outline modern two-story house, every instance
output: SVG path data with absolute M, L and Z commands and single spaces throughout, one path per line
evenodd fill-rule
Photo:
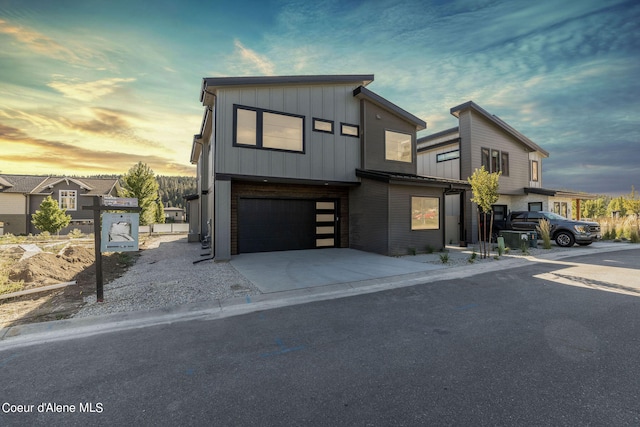
M 452 108 L 449 112 L 458 119 L 459 126 L 418 139 L 418 174 L 453 179 L 467 180 L 477 168 L 483 167 L 490 172 L 502 172 L 499 181 L 499 199 L 493 207 L 493 215 L 496 220 L 502 220 L 509 211 L 552 211 L 569 218 L 574 214 L 579 220 L 580 200 L 593 199 L 594 195 L 568 191 L 545 189 L 542 184 L 542 163 L 549 153 L 498 117 L 491 114 L 474 102 L 470 101 Z M 477 239 L 477 220 L 476 207 L 470 202 L 471 192 L 460 196 L 448 196 L 445 201 L 445 215 L 447 222 L 446 241 L 450 242 L 465 241 L 474 243 Z M 575 199 L 577 203 L 577 211 L 572 213 L 572 203 Z
M 203 79 L 200 99 L 205 109 L 200 132 L 194 136 L 190 161 L 197 165 L 198 188 L 198 213 L 190 215 L 192 230 L 197 229 L 202 238 L 208 236 L 215 261 L 224 261 L 239 253 L 336 247 L 348 247 L 389 255 L 406 254 L 410 248 L 442 247 L 444 243 L 444 194 L 464 191 L 470 187 L 458 178 L 434 178 L 417 175 L 416 132 L 427 127 L 425 122 L 368 89 L 374 75 L 327 75 L 319 76 L 224 77 Z
M 37 234 L 41 231 L 36 229 L 31 222 L 31 216 L 38 210 L 41 203 L 47 196 L 51 196 L 72 218 L 71 223 L 59 232 L 64 235 L 75 228 L 85 233 L 93 233 L 93 212 L 89 210 L 83 210 L 82 207 L 92 205 L 94 197 L 105 196 L 117 196 L 119 185 L 117 179 L 80 178 L 22 175 L 4 175 L 0 176 L 0 222 L 3 233 L 10 233 L 16 235 Z

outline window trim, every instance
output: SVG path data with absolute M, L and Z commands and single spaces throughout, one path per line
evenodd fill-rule
M 272 151 L 286 152 L 302 154 L 306 153 L 305 116 L 301 115 L 248 106 L 237 104 L 233 104 L 233 146 L 235 147 L 256 149 Z M 269 113 L 271 114 L 297 118 L 301 119 L 302 139 L 301 143 L 302 145 L 301 150 L 293 150 L 289 149 L 263 146 L 264 130 L 263 113 Z M 237 143 L 238 130 L 237 113 L 239 109 L 244 110 L 252 111 L 256 112 L 256 145 Z
M 78 191 L 76 190 L 59 190 L 58 195 L 58 204 L 60 208 L 65 210 L 66 211 L 77 211 L 78 205 Z M 74 208 L 64 208 L 62 205 L 63 196 L 63 192 L 68 193 L 72 193 L 72 195 L 70 195 L 64 196 L 64 199 L 73 199 L 74 203 Z
M 410 205 L 411 203 L 410 212 L 410 227 L 411 231 L 436 231 L 441 229 L 441 199 L 436 196 L 412 195 L 410 198 Z M 437 228 L 415 228 L 413 223 L 414 211 L 414 199 L 432 199 L 437 201 L 437 212 L 436 210 L 437 218 Z
M 415 156 L 414 153 L 414 145 L 413 134 L 390 129 L 384 129 L 384 152 L 385 150 L 384 157 L 385 161 L 396 162 L 404 164 L 413 164 Z M 397 134 L 409 136 L 410 141 L 411 145 L 410 157 L 409 161 L 397 159 L 389 159 L 387 156 L 387 132 L 395 133 Z
M 456 150 L 452 150 L 447 152 L 436 154 L 436 163 L 440 163 L 448 161 L 455 160 L 460 158 L 460 151 L 461 150 L 457 149 Z M 456 153 L 456 157 L 448 157 L 442 160 L 441 161 L 440 157 L 452 153 Z
M 501 176 L 509 176 L 509 152 L 485 147 L 481 147 L 481 166 L 485 166 L 485 170 L 492 173 L 502 172 Z M 494 157 L 496 160 L 496 169 L 498 170 L 493 170 L 493 161 Z M 505 154 L 507 159 L 506 164 L 506 172 L 505 174 L 504 159 Z M 498 156 L 494 156 L 495 153 Z
M 360 138 L 360 126 L 358 125 L 353 124 L 344 122 L 340 122 L 340 135 L 345 136 L 356 138 Z M 344 133 L 344 130 L 345 126 L 354 128 L 357 131 L 357 135 L 347 134 L 349 133 Z
M 312 130 L 315 132 L 325 133 L 328 134 L 334 134 L 335 130 L 334 121 L 332 120 L 322 119 L 314 117 L 312 119 Z M 321 129 L 316 128 L 316 123 L 318 122 L 330 124 L 331 128 L 331 130 L 329 131 Z
M 531 160 L 531 168 L 530 166 L 531 180 L 533 182 L 539 182 L 539 162 L 536 160 Z

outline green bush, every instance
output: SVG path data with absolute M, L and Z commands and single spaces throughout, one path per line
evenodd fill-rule
M 68 235 L 68 237 L 72 239 L 77 238 L 82 238 L 83 236 L 83 234 L 80 229 L 74 228 Z
M 439 255 L 440 259 L 443 264 L 447 264 L 449 261 L 449 254 L 447 253 L 443 253 Z

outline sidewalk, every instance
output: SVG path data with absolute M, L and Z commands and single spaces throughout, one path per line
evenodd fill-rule
M 470 264 L 468 260 L 472 253 L 472 248 L 449 248 L 450 264 L 442 264 L 439 253 L 400 257 L 404 260 L 437 265 L 437 269 L 432 269 L 393 276 L 269 293 L 261 293 L 247 280 L 239 275 L 229 263 L 204 262 L 193 264 L 194 256 L 201 252 L 198 245 L 177 241 L 183 251 L 170 259 L 160 260 L 157 252 L 149 251 L 146 259 L 141 257 L 141 269 L 160 261 L 164 265 L 170 265 L 175 261 L 192 274 L 210 281 L 212 270 L 223 270 L 233 282 L 241 278 L 245 280 L 240 283 L 224 283 L 235 295 L 222 298 L 213 297 L 213 293 L 200 300 L 136 310 L 126 310 L 49 322 L 21 325 L 0 329 L 0 341 L 3 347 L 16 347 L 130 329 L 196 319 L 209 320 L 315 301 L 328 300 L 433 282 L 469 277 L 474 275 L 518 267 L 533 262 L 553 262 L 569 257 L 631 249 L 640 249 L 639 245 L 619 243 L 599 242 L 588 247 L 560 248 L 555 250 L 531 249 L 529 256 L 520 252 L 505 255 L 499 260 L 487 259 Z M 136 277 L 140 280 L 139 269 L 122 277 L 113 289 L 105 285 L 105 294 L 108 299 L 113 290 Z M 175 278 L 167 278 L 175 284 L 170 287 L 157 276 L 155 286 L 162 291 L 176 291 Z M 154 283 L 147 285 L 146 292 L 153 291 Z M 113 307 L 118 305 L 105 304 L 101 307 Z M 138 288 L 129 282 L 129 288 L 134 289 Z M 86 308 L 96 307 L 95 302 Z M 192 290 L 200 291 L 192 285 Z

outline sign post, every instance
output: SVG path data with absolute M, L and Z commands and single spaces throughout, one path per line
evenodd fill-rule
M 94 219 L 95 273 L 96 271 L 96 294 L 97 302 L 104 302 L 103 287 L 102 256 L 102 252 L 110 251 L 114 252 L 138 250 L 138 223 L 140 210 L 137 199 L 126 198 L 104 197 L 101 204 L 100 197 L 95 197 L 94 202 L 92 206 L 83 206 L 83 210 L 92 210 Z M 112 213 L 104 215 L 109 219 L 108 227 L 106 227 L 106 236 L 103 238 L 103 229 L 101 221 L 101 217 L 102 211 L 112 210 L 129 212 L 125 214 Z

